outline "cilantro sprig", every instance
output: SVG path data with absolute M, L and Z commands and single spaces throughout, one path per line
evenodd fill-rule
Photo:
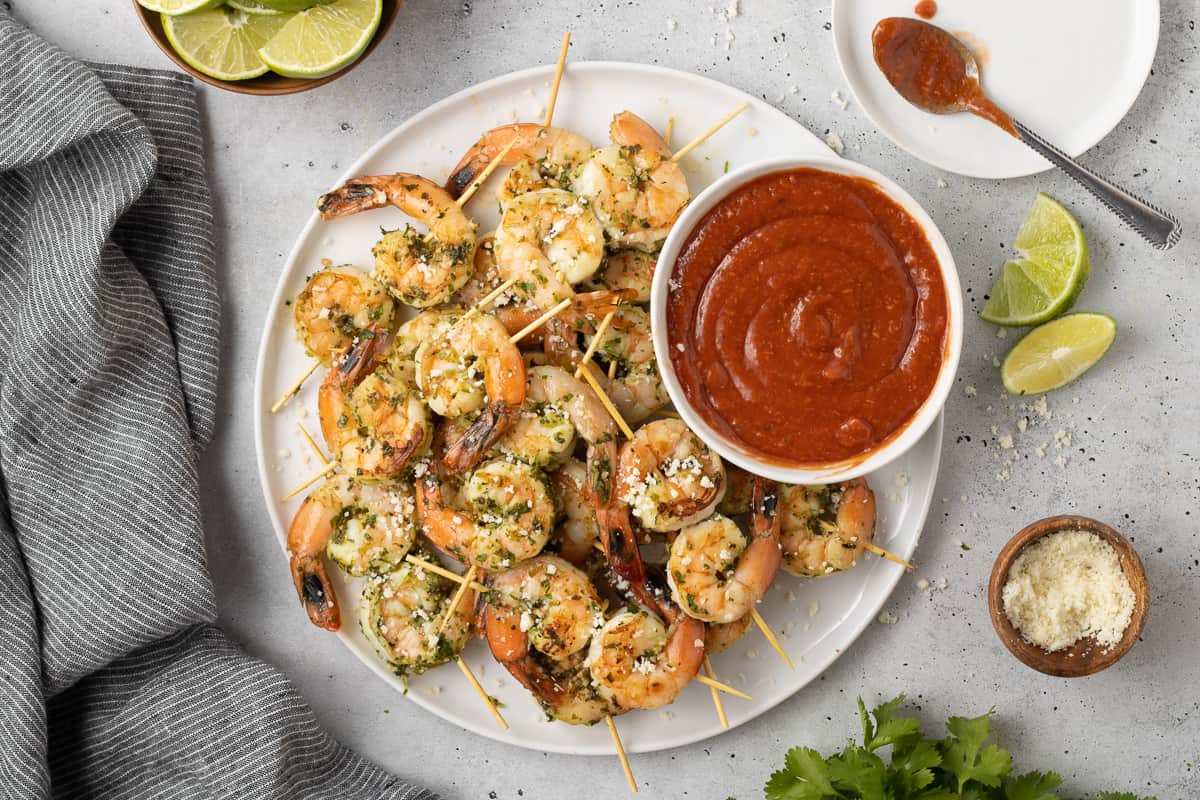
M 946 722 L 947 736 L 941 740 L 928 739 L 922 734 L 918 719 L 896 715 L 904 699 L 903 694 L 869 711 L 861 699 L 857 702 L 863 732 L 861 744 L 852 741 L 840 752 L 827 757 L 808 747 L 794 747 L 786 753 L 783 768 L 773 773 L 765 786 L 765 800 L 1063 800 L 1057 792 L 1062 777 L 1052 772 L 1030 772 L 1013 776 L 1012 756 L 1006 749 L 989 742 L 991 711 L 976 718 L 952 717 Z M 1127 794 L 1105 793 L 1093 796 L 1092 800 L 1155 800 Z

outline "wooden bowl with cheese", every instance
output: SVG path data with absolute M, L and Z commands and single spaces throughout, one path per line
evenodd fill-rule
M 1063 677 L 1091 675 L 1114 664 L 1134 646 L 1144 629 L 1149 597 L 1148 586 L 1142 562 L 1130 542 L 1110 526 L 1086 516 L 1063 515 L 1037 521 L 1018 532 L 996 557 L 987 592 L 992 624 L 1005 647 L 1023 663 L 1045 674 Z

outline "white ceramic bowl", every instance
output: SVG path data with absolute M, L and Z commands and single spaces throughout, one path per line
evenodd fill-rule
M 961 291 L 954 260 L 940 231 L 919 204 L 898 185 L 872 169 L 842 158 L 786 158 L 758 162 L 730 172 L 704 190 L 684 211 L 664 243 L 653 280 L 651 295 L 652 336 L 656 355 L 663 380 L 675 407 L 688 426 L 722 457 L 755 474 L 791 484 L 818 484 L 842 481 L 873 472 L 897 458 L 915 444 L 937 418 L 952 388 L 961 352 L 963 331 L 963 312 Z M 734 443 L 707 424 L 688 402 L 671 363 L 666 318 L 668 287 L 676 258 L 695 225 L 725 196 L 749 181 L 773 172 L 798 168 L 811 168 L 870 180 L 920 224 L 938 259 L 948 299 L 946 354 L 932 392 L 907 425 L 881 447 L 866 456 L 824 466 L 791 467 L 768 461 Z

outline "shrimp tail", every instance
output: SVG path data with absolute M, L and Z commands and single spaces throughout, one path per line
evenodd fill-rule
M 327 220 L 355 214 L 388 205 L 387 193 L 380 188 L 381 178 L 372 176 L 350 179 L 342 186 L 321 196 L 317 203 L 317 209 L 323 219 Z
M 498 609 L 490 604 L 482 607 L 480 628 L 482 637 L 486 640 L 494 658 L 508 670 L 510 674 L 532 693 L 539 702 L 548 707 L 555 708 L 567 699 L 567 689 L 535 658 L 526 635 L 519 630 L 519 624 L 510 612 Z
M 469 148 L 457 165 L 452 170 L 443 188 L 456 200 L 472 185 L 496 156 L 515 139 L 518 139 L 499 165 L 512 167 L 528 155 L 529 147 L 538 140 L 538 133 L 546 130 L 542 125 L 535 123 L 516 123 L 498 127 L 484 133 L 478 141 Z
M 340 615 L 336 595 L 321 557 L 332 533 L 329 511 L 316 495 L 310 495 L 301 506 L 293 520 L 288 533 L 288 546 L 289 564 L 297 594 L 311 621 L 319 627 L 334 631 L 340 629 Z
M 777 541 L 780 533 L 781 521 L 779 514 L 779 486 L 776 482 L 757 476 L 752 476 L 751 520 L 755 536 L 762 538 L 772 538 Z
M 448 475 L 456 475 L 467 471 L 478 465 L 488 451 L 512 423 L 516 412 L 508 403 L 498 401 L 488 405 L 481 414 L 468 428 L 464 435 L 447 450 L 442 460 L 442 465 Z
M 340 630 L 340 613 L 335 594 L 329 577 L 319 557 L 292 557 L 290 562 L 294 583 L 301 602 L 313 624 L 326 630 L 335 631 Z

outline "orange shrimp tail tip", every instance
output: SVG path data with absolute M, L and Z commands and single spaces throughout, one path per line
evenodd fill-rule
M 756 532 L 762 534 L 778 536 L 781 522 L 778 512 L 779 500 L 779 485 L 775 482 L 754 475 L 752 483 L 751 511 Z
M 363 179 L 354 179 L 349 181 L 341 187 L 323 195 L 318 199 L 317 209 L 323 219 L 328 220 L 356 213 L 373 204 L 366 202 L 378 193 L 377 187 Z
M 311 622 L 318 627 L 332 631 L 339 631 L 341 622 L 339 610 L 334 592 L 327 576 L 318 571 L 307 570 L 301 565 L 293 570 L 296 589 L 302 604 L 306 611 Z
M 506 403 L 494 403 L 488 405 L 478 418 L 470 425 L 465 433 L 443 456 L 442 465 L 447 475 L 457 475 L 472 469 L 480 463 L 487 452 L 511 424 L 515 412 Z

